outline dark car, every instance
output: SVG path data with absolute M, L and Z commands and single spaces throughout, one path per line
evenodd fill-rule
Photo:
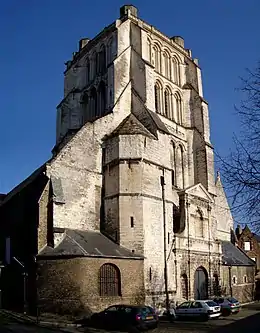
M 237 314 L 240 310 L 241 306 L 238 300 L 233 297 L 219 297 L 212 300 L 216 303 L 220 306 L 221 306 L 221 311 L 222 315 L 227 316 L 231 314 Z
M 157 327 L 158 323 L 158 318 L 153 308 L 149 306 L 143 306 L 121 305 L 113 305 L 98 313 L 94 313 L 89 320 L 84 323 L 84 321 L 80 322 L 85 326 L 87 325 L 95 327 L 109 329 L 127 329 L 131 327 L 135 327 L 140 330 L 153 329 Z

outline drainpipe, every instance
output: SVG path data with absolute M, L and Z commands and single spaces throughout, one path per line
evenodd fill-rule
M 230 266 L 228 266 L 229 272 L 229 282 L 230 296 L 232 297 L 233 296 L 232 285 L 231 270 L 232 267 Z
M 189 211 L 190 201 L 189 203 L 188 198 L 185 199 L 186 203 L 186 214 L 185 218 L 187 223 L 187 229 L 188 237 L 187 235 L 188 249 L 188 300 L 191 296 L 191 275 L 190 258 L 190 236 L 189 219 Z M 185 210 L 185 207 L 184 208 Z
M 168 316 L 169 314 L 169 302 L 168 285 L 168 281 L 167 262 L 167 252 L 166 229 L 166 217 L 165 198 L 165 188 L 164 169 L 163 172 L 163 176 L 161 176 L 160 181 L 161 181 L 162 193 L 163 212 L 163 223 L 164 241 L 164 279 L 165 285 L 166 303 L 166 309 Z
M 209 259 L 209 291 L 208 289 L 209 293 L 210 298 L 211 296 L 212 290 L 211 285 L 212 281 L 211 272 L 211 257 L 210 240 L 210 214 L 211 208 L 209 204 L 208 206 L 208 210 L 207 208 L 208 212 L 208 243 Z

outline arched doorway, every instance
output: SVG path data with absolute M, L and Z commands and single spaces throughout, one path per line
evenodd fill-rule
M 195 272 L 194 283 L 194 299 L 196 300 L 200 300 L 207 299 L 208 297 L 208 275 L 206 269 L 203 267 L 198 267 Z

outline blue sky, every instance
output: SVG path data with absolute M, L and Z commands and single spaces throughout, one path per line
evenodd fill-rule
M 1 0 L 0 33 L 1 41 L 0 64 L 1 81 L 0 86 L 1 115 L 0 128 L 0 192 L 5 193 L 9 191 L 51 156 L 51 150 L 55 142 L 56 107 L 63 97 L 63 80 L 64 62 L 70 59 L 72 52 L 77 50 L 79 38 L 94 37 L 99 31 L 119 17 L 119 8 L 125 2 L 116 0 L 89 1 L 85 0 Z M 184 37 L 186 47 L 192 49 L 194 57 L 198 58 L 203 71 L 204 95 L 209 102 L 211 122 L 211 138 L 216 150 L 222 154 L 226 154 L 232 145 L 232 133 L 238 130 L 238 123 L 234 114 L 234 104 L 238 103 L 241 96 L 234 89 L 240 85 L 239 76 L 243 75 L 246 67 L 254 67 L 260 55 L 259 24 L 260 0 L 220 0 L 216 1 L 204 0 L 193 1 L 189 0 L 183 1 L 164 0 L 156 1 L 140 0 L 131 2 L 139 8 L 139 16 L 169 36 L 180 35 Z

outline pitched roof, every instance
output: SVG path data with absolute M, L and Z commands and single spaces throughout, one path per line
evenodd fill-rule
M 127 249 L 117 244 L 99 232 L 91 231 L 85 231 L 70 229 L 65 229 L 64 232 L 63 237 L 60 242 L 54 248 L 47 246 L 42 249 L 38 255 L 38 257 L 60 257 L 64 256 L 87 257 L 103 257 L 116 258 L 139 259 L 145 258 L 141 255 L 134 253 Z
M 111 134 L 106 136 L 106 138 L 115 136 L 120 135 L 128 135 L 141 134 L 145 136 L 149 137 L 153 139 L 157 139 L 156 138 L 151 132 L 147 130 L 143 124 L 136 118 L 134 114 L 131 114 L 125 118 L 120 124 Z
M 254 266 L 255 262 L 246 255 L 242 250 L 231 243 L 232 242 L 226 241 L 221 241 L 223 257 L 222 255 L 222 261 L 223 265 L 238 266 Z

